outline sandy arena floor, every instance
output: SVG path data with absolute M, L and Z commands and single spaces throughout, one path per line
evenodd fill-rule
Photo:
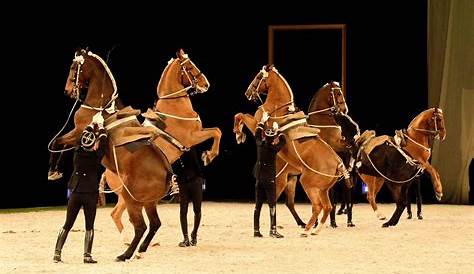
M 0 273 L 93 273 L 98 274 L 115 273 L 264 273 L 474 273 L 474 206 L 428 205 L 423 206 L 424 220 L 407 220 L 404 212 L 398 226 L 390 228 L 381 228 L 382 221 L 377 220 L 368 204 L 358 204 L 354 206 L 354 218 L 355 228 L 346 228 L 345 215 L 336 217 L 340 226 L 336 229 L 324 228 L 320 235 L 303 238 L 299 237 L 300 229 L 296 226 L 290 213 L 283 204 L 278 204 L 277 213 L 278 224 L 284 227 L 278 230 L 284 235 L 284 239 L 268 238 L 269 215 L 267 205 L 262 210 L 261 223 L 263 238 L 252 238 L 253 203 L 225 203 L 205 202 L 202 208 L 203 214 L 197 247 L 181 248 L 176 245 L 182 238 L 179 226 L 179 206 L 175 204 L 157 205 L 162 225 L 155 238 L 161 245 L 149 248 L 144 258 L 123 263 L 114 262 L 114 258 L 125 250 L 110 216 L 111 207 L 98 209 L 95 227 L 96 231 L 93 249 L 94 258 L 100 262 L 95 265 L 84 265 L 82 261 L 84 228 L 84 219 L 81 211 L 73 230 L 79 230 L 70 233 L 63 250 L 64 263 L 54 264 L 52 258 L 57 233 L 65 218 L 65 210 L 56 210 L 22 213 L 0 213 Z M 297 204 L 297 210 L 306 222 L 310 218 L 310 204 Z M 385 215 L 390 216 L 394 209 L 394 204 L 380 204 Z M 188 220 L 192 225 L 192 214 L 188 214 Z M 131 227 L 128 223 L 127 231 L 131 234 Z

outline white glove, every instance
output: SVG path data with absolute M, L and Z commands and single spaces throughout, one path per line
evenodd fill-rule
M 99 127 L 103 127 L 104 119 L 101 113 L 102 112 L 99 112 L 95 114 L 92 119 L 92 123 L 94 123 L 98 125 Z
M 262 116 L 260 122 L 261 123 L 265 123 L 269 118 L 269 114 L 267 112 L 263 111 Z

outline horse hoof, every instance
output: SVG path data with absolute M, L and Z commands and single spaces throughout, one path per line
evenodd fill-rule
M 63 173 L 61 173 L 58 171 L 52 171 L 54 172 L 49 171 L 48 174 L 48 180 L 51 181 L 55 181 L 61 179 L 63 177 Z
M 126 258 L 124 255 L 119 255 L 121 256 L 116 257 L 115 261 L 118 262 L 125 262 Z
M 204 151 L 201 156 L 201 158 L 205 167 L 206 166 L 210 163 L 211 160 L 210 159 L 210 152 L 208 151 Z
M 423 218 L 422 214 L 417 214 L 417 218 L 420 220 L 424 219 Z
M 304 223 L 300 223 L 297 225 L 301 228 L 305 228 L 306 226 L 306 224 Z
M 338 227 L 336 223 L 337 222 L 331 222 L 330 226 L 333 228 L 337 228 Z
M 355 224 L 351 223 L 353 222 L 348 222 L 347 225 L 347 227 L 355 227 Z
M 385 223 L 381 226 L 384 228 L 391 226 L 392 225 L 388 222 L 386 223 Z
M 412 214 L 410 213 L 408 213 L 407 219 L 412 219 Z
M 142 259 L 144 257 L 144 253 L 143 252 L 139 252 L 134 255 L 134 259 Z
M 306 233 L 302 233 L 301 232 L 300 237 L 305 238 L 309 237 L 308 236 L 308 234 Z

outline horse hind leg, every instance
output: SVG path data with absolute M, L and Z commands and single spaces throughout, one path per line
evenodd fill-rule
M 116 261 L 124 261 L 131 258 L 147 228 L 143 216 L 142 211 L 143 205 L 135 202 L 130 202 L 132 203 L 127 203 L 127 211 L 130 217 L 130 221 L 134 227 L 134 237 L 130 245 L 123 254 L 119 255 L 116 259 Z
M 331 200 L 330 202 L 328 190 L 322 190 L 320 191 L 319 192 L 319 199 L 323 209 L 323 215 L 321 219 L 320 224 L 315 228 L 313 230 L 311 234 L 314 235 L 318 235 L 324 227 L 325 221 L 326 223 L 327 218 L 330 213 L 332 209 Z
M 295 209 L 295 203 L 294 198 L 295 200 L 295 191 L 297 180 L 297 176 L 289 176 L 288 179 L 288 183 L 285 189 L 284 189 L 286 197 L 285 203 L 290 212 L 295 220 L 298 226 L 302 227 L 303 229 L 306 225 L 301 219 Z
M 389 221 L 388 221 L 381 226 L 384 227 L 395 226 L 398 222 L 406 206 L 407 184 L 394 184 L 390 183 L 388 185 L 391 190 L 392 194 L 393 197 L 396 202 L 396 209 Z
M 156 233 L 161 226 L 161 222 L 158 215 L 156 207 L 155 202 L 152 202 L 145 205 L 145 210 L 149 220 L 149 231 L 147 235 L 140 246 L 138 250 L 138 258 L 141 258 L 146 251 Z
M 310 230 L 315 224 L 317 220 L 317 218 L 321 210 L 322 209 L 319 195 L 319 191 L 317 188 L 313 187 L 308 189 L 305 188 L 306 193 L 311 202 L 312 206 L 312 215 L 310 219 L 306 225 L 305 228 L 301 234 L 302 237 L 307 237 Z

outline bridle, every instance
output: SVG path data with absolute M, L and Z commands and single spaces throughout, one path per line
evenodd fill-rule
M 412 129 L 417 132 L 419 132 L 432 138 L 431 140 L 436 139 L 440 139 L 440 135 L 441 131 L 438 125 L 437 118 L 441 116 L 441 119 L 445 119 L 443 117 L 442 110 L 439 108 L 435 108 L 433 112 L 432 116 L 430 119 L 434 120 L 434 122 L 433 129 L 416 128 L 416 127 L 410 125 L 415 121 L 417 117 L 412 121 L 408 127 L 407 132 L 411 129 Z M 425 150 L 431 153 L 431 148 L 427 147 L 422 144 L 421 144 L 409 136 L 407 135 L 409 134 L 404 133 L 404 136 L 409 140 L 415 144 L 421 147 Z
M 86 81 L 86 83 L 80 82 L 80 75 L 82 72 L 82 67 L 85 61 L 85 59 L 82 55 L 82 54 L 77 55 L 77 53 L 76 53 L 72 63 L 76 65 L 73 79 L 72 80 L 73 89 L 72 90 L 72 95 L 76 100 L 80 100 L 80 93 L 82 89 L 87 88 L 88 84 Z
M 332 101 L 332 106 L 329 107 L 324 109 L 313 111 L 308 113 L 308 116 L 316 114 L 327 114 L 332 115 L 343 114 L 347 114 L 348 112 L 348 107 L 343 94 L 341 88 L 337 82 L 333 82 L 337 85 L 334 88 L 331 83 L 327 83 L 322 87 L 325 88 L 330 85 L 331 85 L 330 91 L 329 94 L 331 103 Z M 345 107 L 345 111 L 341 112 L 339 105 L 341 103 L 337 101 L 336 93 L 343 98 L 343 103 Z M 325 112 L 330 112 L 328 113 Z
M 186 78 L 190 85 L 179 90 L 159 97 L 159 99 L 173 99 L 177 98 L 186 97 L 189 95 L 195 95 L 193 94 L 203 93 L 207 91 L 210 85 L 209 82 L 205 76 L 197 67 L 187 56 L 187 54 L 183 54 L 184 59 L 178 64 L 180 65 L 181 83 L 185 83 Z M 198 84 L 199 77 L 204 77 L 207 85 L 203 87 Z M 168 63 L 169 65 L 176 60 L 172 58 Z M 186 63 L 192 64 L 190 68 L 186 66 Z M 183 92 L 187 92 L 183 95 L 177 95 Z M 193 69 L 197 71 L 196 73 L 193 73 Z M 192 93 L 187 91 L 193 89 Z
M 80 81 L 80 76 L 82 72 L 82 68 L 85 62 L 84 53 L 98 60 L 103 66 L 105 71 L 109 77 L 112 83 L 113 88 L 113 92 L 110 99 L 105 105 L 98 106 L 90 106 L 83 102 L 81 107 L 93 110 L 100 111 L 106 110 L 108 113 L 112 113 L 116 111 L 115 106 L 115 100 L 118 96 L 116 83 L 114 78 L 109 68 L 103 59 L 99 56 L 95 54 L 90 51 L 81 50 L 80 54 L 76 53 L 73 62 L 76 66 L 74 74 L 74 78 L 72 80 L 73 84 L 72 95 L 75 99 L 81 101 L 81 91 L 84 90 L 88 91 L 88 82 L 84 83 Z M 104 95 L 102 90 L 101 99 Z M 84 98 L 86 96 L 82 96 Z
M 437 117 L 438 118 L 444 119 L 442 112 L 442 110 L 438 108 L 435 108 L 432 115 L 431 119 L 434 121 L 433 125 L 433 129 L 416 128 L 412 126 L 409 126 L 408 129 L 410 129 L 410 128 L 416 131 L 423 133 L 432 137 L 435 139 L 440 139 L 440 133 L 441 131 L 438 125 Z
M 266 66 L 263 66 L 259 73 L 258 73 L 254 79 L 250 84 L 245 93 L 248 100 L 256 101 L 259 100 L 261 105 L 260 107 L 265 111 L 262 106 L 264 103 L 260 96 L 259 90 L 262 83 L 266 83 L 269 76 L 269 72 L 267 70 Z M 277 107 L 269 112 L 270 116 L 277 111 L 283 108 L 288 106 L 289 113 L 285 115 L 271 118 L 283 118 L 294 112 L 296 109 L 294 105 L 293 97 L 290 89 L 285 80 L 284 81 L 290 91 L 291 100 Z M 270 69 L 276 73 L 276 74 L 282 76 L 278 72 L 274 66 Z

